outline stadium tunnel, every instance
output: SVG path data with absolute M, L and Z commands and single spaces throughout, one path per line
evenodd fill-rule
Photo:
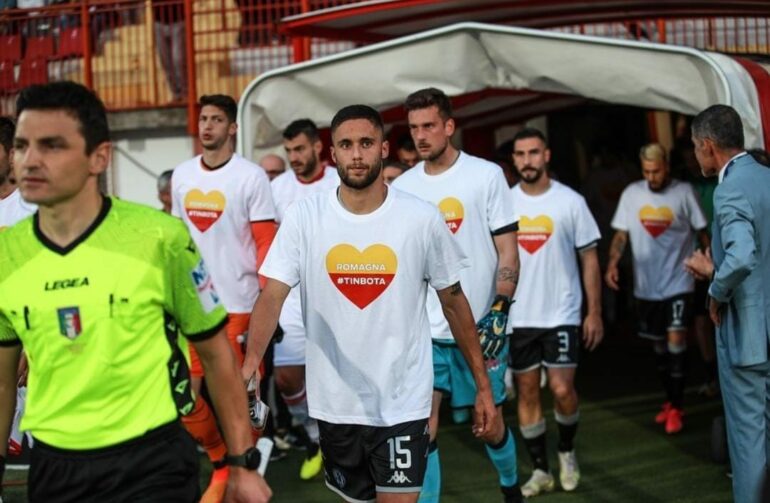
M 281 132 L 291 121 L 304 116 L 313 120 L 321 127 L 327 127 L 336 110 L 351 103 L 366 103 L 380 110 L 393 132 L 405 131 L 405 114 L 401 106 L 406 95 L 418 89 L 431 86 L 441 88 L 452 98 L 462 147 L 472 153 L 489 154 L 501 142 L 500 129 L 541 116 L 592 106 L 647 110 L 647 136 L 654 141 L 663 135 L 669 112 L 692 115 L 714 103 L 733 105 L 743 117 L 747 147 L 770 146 L 770 77 L 767 66 L 747 59 L 677 46 L 576 35 L 476 23 L 461 23 L 391 40 L 267 72 L 248 84 L 238 105 L 241 122 L 237 142 L 239 152 L 257 160 L 263 153 L 281 148 Z

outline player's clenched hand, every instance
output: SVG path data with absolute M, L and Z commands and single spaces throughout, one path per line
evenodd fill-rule
M 619 271 L 617 265 L 609 265 L 605 273 L 604 279 L 609 288 L 618 291 L 619 289 Z
M 483 317 L 477 324 L 477 329 L 484 359 L 496 359 L 505 346 L 505 331 L 511 300 L 502 295 L 497 295 L 493 301 L 492 306 L 488 314 Z
M 474 412 L 474 423 L 472 427 L 473 434 L 477 437 L 481 437 L 490 433 L 497 415 L 497 410 L 490 389 L 486 389 L 477 391 Z
M 226 503 L 264 503 L 269 501 L 272 496 L 272 492 L 265 480 L 255 471 L 239 468 L 231 467 L 227 490 L 223 501 Z
M 259 362 L 254 359 L 247 356 L 244 361 L 241 371 L 243 381 L 247 385 L 254 377 L 258 382 L 260 377 L 259 372 Z
M 603 323 L 600 315 L 595 313 L 589 313 L 586 317 L 583 324 L 583 341 L 586 348 L 590 351 L 594 350 L 602 340 L 604 335 L 603 328 Z

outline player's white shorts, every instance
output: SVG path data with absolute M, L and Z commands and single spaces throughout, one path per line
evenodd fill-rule
M 292 289 L 284 304 L 279 317 L 279 324 L 284 332 L 283 339 L 274 346 L 274 366 L 278 367 L 283 366 L 288 366 L 305 365 L 305 355 L 306 333 L 302 317 L 299 289 Z

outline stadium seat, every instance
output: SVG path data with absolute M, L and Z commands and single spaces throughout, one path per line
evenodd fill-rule
M 0 95 L 14 94 L 16 92 L 17 88 L 15 80 L 14 68 L 15 64 L 13 61 L 5 60 L 7 61 L 0 61 Z
M 83 56 L 83 35 L 82 30 L 78 27 L 62 29 L 59 38 L 57 53 L 56 52 L 57 57 L 64 57 Z
M 50 59 L 54 54 L 54 40 L 52 36 L 37 36 L 35 37 L 30 37 L 26 39 L 25 61 L 40 59 Z
M 4 35 L 0 37 L 0 53 L 2 56 L 3 61 L 8 61 L 15 62 L 21 60 L 21 37 L 18 35 Z
M 30 85 L 39 84 L 44 84 L 48 82 L 48 77 L 47 60 L 39 58 L 34 59 L 26 59 L 22 61 L 18 81 L 18 87 L 22 88 Z

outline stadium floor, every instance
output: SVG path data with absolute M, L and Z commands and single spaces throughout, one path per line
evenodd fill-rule
M 705 503 L 730 501 L 730 481 L 725 475 L 725 467 L 710 461 L 711 422 L 720 412 L 720 401 L 697 397 L 695 384 L 702 382 L 695 351 L 690 351 L 690 366 L 693 375 L 686 399 L 685 429 L 677 436 L 667 436 L 653 420 L 661 399 L 652 365 L 652 357 L 647 346 L 624 336 L 605 343 L 596 353 L 584 355 L 578 374 L 578 387 L 581 394 L 581 420 L 576 443 L 582 475 L 581 484 L 574 493 L 556 492 L 529 500 L 545 503 L 577 502 L 642 502 L 646 503 L 691 502 Z M 496 476 L 481 444 L 472 437 L 469 425 L 451 425 L 451 416 L 446 409 L 439 437 L 443 478 L 442 503 L 501 502 Z M 326 489 L 321 478 L 308 482 L 300 482 L 298 475 L 303 453 L 293 450 L 288 457 L 272 463 L 268 468 L 267 477 L 275 495 L 273 501 L 318 503 L 339 501 L 338 497 Z M 549 399 L 545 401 L 551 468 L 558 467 L 555 451 L 556 431 Z M 4 502 L 9 503 L 26 501 L 24 486 L 5 487 Z M 521 477 L 526 478 L 531 471 L 531 465 L 517 433 Z M 507 423 L 515 425 L 515 405 L 509 401 L 504 407 Z M 10 471 L 6 473 L 6 482 L 20 482 L 26 473 Z M 208 480 L 209 465 L 204 463 L 205 469 L 201 475 L 202 485 Z

